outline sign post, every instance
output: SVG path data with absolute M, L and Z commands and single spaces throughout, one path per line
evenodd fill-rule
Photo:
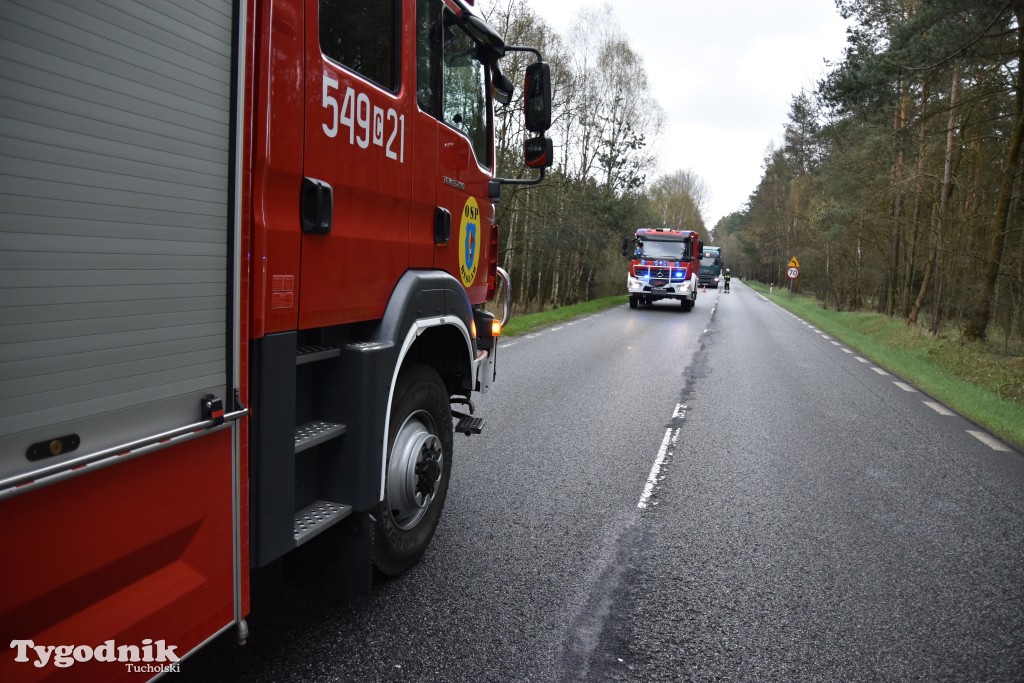
M 789 260 L 787 271 L 787 275 L 790 280 L 790 292 L 793 293 L 800 273 L 800 265 L 798 259 L 794 256 Z

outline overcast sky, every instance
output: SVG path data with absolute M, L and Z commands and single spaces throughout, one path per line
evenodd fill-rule
M 840 17 L 832 0 L 614 0 L 528 0 L 533 9 L 564 37 L 579 8 L 609 5 L 634 50 L 642 56 L 654 96 L 665 110 L 667 121 L 659 142 L 660 173 L 689 168 L 703 178 L 711 195 L 703 217 L 709 230 L 726 214 L 741 210 L 760 180 L 765 153 L 770 143 L 780 144 L 792 99 L 802 88 L 811 91 L 826 71 L 825 60 L 839 61 L 845 42 L 846 22 Z

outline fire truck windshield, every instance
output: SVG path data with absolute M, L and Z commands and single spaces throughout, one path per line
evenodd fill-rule
M 657 260 L 688 261 L 690 258 L 690 246 L 689 242 L 672 241 L 662 241 L 647 239 L 642 241 L 640 249 L 640 258 Z

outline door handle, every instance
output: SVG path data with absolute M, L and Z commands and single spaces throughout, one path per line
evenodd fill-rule
M 305 177 L 302 184 L 300 207 L 302 229 L 305 234 L 327 234 L 331 231 L 333 210 L 333 193 L 330 185 L 323 181 L 311 178 Z
M 451 214 L 448 210 L 441 207 L 435 207 L 434 228 L 434 242 L 437 247 L 449 243 L 451 235 Z

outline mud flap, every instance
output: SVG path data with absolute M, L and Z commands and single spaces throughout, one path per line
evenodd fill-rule
M 332 600 L 352 604 L 364 604 L 369 601 L 372 587 L 372 575 L 373 523 L 368 513 L 354 515 L 327 530 L 284 557 L 285 575 L 306 592 Z

